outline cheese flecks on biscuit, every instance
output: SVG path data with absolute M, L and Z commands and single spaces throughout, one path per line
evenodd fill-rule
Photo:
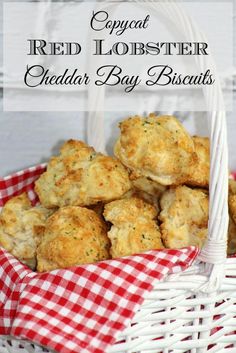
M 162 222 L 160 227 L 163 241 L 166 247 L 171 248 L 179 248 L 192 245 L 198 247 L 202 247 L 207 237 L 208 218 L 209 198 L 207 192 L 200 189 L 194 189 L 184 186 L 178 186 L 178 187 L 170 189 L 164 192 L 160 202 L 161 208 L 159 219 Z
M 46 223 L 44 235 L 40 244 L 37 250 L 37 270 L 40 272 L 48 271 L 60 268 L 67 268 L 72 266 L 86 264 L 95 262 L 109 258 L 109 249 L 110 243 L 106 233 L 106 226 L 99 216 L 92 210 L 85 208 L 74 206 L 68 206 L 62 208 L 57 211 L 48 219 Z
M 37 180 L 35 189 L 39 197 L 40 201 L 45 207 L 52 208 L 57 206 L 61 207 L 70 205 L 87 206 L 95 204 L 99 202 L 107 202 L 119 198 L 130 189 L 131 185 L 129 180 L 128 173 L 124 166 L 116 159 L 109 156 L 102 155 L 101 153 L 96 153 L 94 149 L 81 141 L 69 140 L 62 147 L 59 157 L 53 157 L 48 164 L 47 171 Z
M 159 249 L 163 248 L 160 231 L 155 219 L 157 215 L 156 209 L 151 205 L 138 198 L 133 197 L 127 199 L 117 200 L 105 205 L 104 216 L 106 220 L 112 223 L 112 226 L 108 234 L 111 241 L 111 248 L 110 252 L 113 258 L 125 256 L 147 251 L 153 249 Z
M 114 152 L 118 159 L 138 177 L 147 177 L 163 185 L 179 184 L 183 183 L 188 179 L 191 169 L 197 162 L 197 156 L 195 152 L 194 143 L 191 137 L 178 120 L 178 119 L 172 116 L 156 116 L 152 114 L 148 118 L 143 118 L 135 116 L 121 122 L 120 125 L 121 134 L 115 146 Z
M 14 197 L 6 203 L 0 215 L 0 245 L 11 253 L 21 261 L 33 269 L 35 268 L 36 262 L 36 249 L 42 237 L 46 220 L 53 212 L 40 206 L 36 207 L 32 207 L 26 193 L 19 196 Z
M 193 167 L 192 168 L 190 175 L 186 183 L 187 184 L 191 186 L 202 187 L 207 188 L 209 185 L 210 163 L 210 145 L 209 138 L 205 137 L 193 136 L 194 145 L 196 154 L 197 154 L 198 159 L 197 164 Z

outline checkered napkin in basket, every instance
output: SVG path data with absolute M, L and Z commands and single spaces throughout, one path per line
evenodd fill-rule
M 139 308 L 148 292 L 152 290 L 155 281 L 160 280 L 167 274 L 183 270 L 190 266 L 198 253 L 197 249 L 193 247 L 176 250 L 148 251 L 146 253 L 113 260 L 102 261 L 98 263 L 53 271 L 45 273 L 37 273 L 33 272 L 0 247 L 0 335 L 12 335 L 18 338 L 23 338 L 62 353 L 104 353 L 109 346 L 115 343 L 118 333 L 128 325 Z M 34 204 L 37 200 L 33 190 L 33 183 L 44 170 L 46 166 L 42 165 L 19 173 L 0 181 L 0 197 L 2 205 L 11 197 L 27 190 Z

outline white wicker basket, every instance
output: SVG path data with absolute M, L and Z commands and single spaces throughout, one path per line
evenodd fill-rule
M 221 352 L 230 353 L 236 352 L 236 259 L 226 259 L 226 251 L 228 220 L 228 157 L 225 112 L 218 109 L 222 104 L 223 100 L 219 82 L 213 86 L 205 89 L 205 95 L 208 108 L 211 112 L 209 116 L 209 122 L 211 145 L 210 200 L 209 232 L 207 242 L 194 265 L 186 271 L 177 275 L 171 275 L 162 282 L 157 282 L 155 288 L 147 297 L 128 328 L 120 334 L 119 341 L 106 353 L 128 353 L 135 352 L 156 353 L 160 352 L 187 353 Z M 176 2 L 147 2 L 146 6 L 151 9 L 153 14 L 160 13 L 171 20 L 194 41 L 202 41 L 203 38 L 191 20 Z M 95 111 L 89 115 L 87 136 L 89 144 L 93 145 L 97 150 L 104 150 L 105 143 L 103 135 L 103 112 L 96 112 L 96 107 L 98 100 L 104 99 L 104 91 L 100 91 L 98 97 L 94 92 L 90 92 L 90 103 Z M 20 341 L 6 336 L 0 338 L 0 353 L 48 352 L 49 351 L 26 341 Z M 202 70 L 212 64 L 211 57 L 197 57 L 198 64 Z

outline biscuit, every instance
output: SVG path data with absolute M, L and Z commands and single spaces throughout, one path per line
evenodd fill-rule
M 0 216 L 0 245 L 2 246 L 16 257 L 22 262 L 26 264 L 34 270 L 36 263 L 36 248 L 44 232 L 45 223 L 47 218 L 51 215 L 52 211 L 46 209 L 40 206 L 36 207 L 32 207 L 26 193 L 25 193 L 13 198 L 6 203 Z
M 157 209 L 158 213 L 159 213 L 160 208 L 159 207 L 159 200 L 161 196 L 166 189 L 166 186 L 164 186 L 152 180 L 145 177 L 135 178 L 134 174 L 132 173 L 131 172 L 130 178 L 133 188 L 125 194 L 125 197 L 131 197 L 131 196 L 140 198 L 147 202 L 151 204 Z
M 232 195 L 236 195 L 236 180 L 230 179 L 229 180 L 229 194 Z
M 80 206 L 87 206 L 95 204 L 99 202 L 107 202 L 119 198 L 131 188 L 127 170 L 117 159 L 97 153 L 93 148 L 80 141 L 70 140 L 63 145 L 59 156 L 51 159 L 48 165 L 47 170 L 36 182 L 35 190 L 39 197 L 41 204 L 47 208 L 60 207 L 71 205 Z
M 197 156 L 195 152 L 194 143 L 191 137 L 178 120 L 178 119 L 172 116 L 156 116 L 152 113 L 148 118 L 143 118 L 136 116 L 126 119 L 119 124 L 121 132 L 120 137 L 115 145 L 114 152 L 118 159 L 128 168 L 129 168 L 136 177 L 146 177 L 163 185 L 182 184 L 190 177 L 189 173 L 197 162 Z
M 143 252 L 153 249 L 162 249 L 163 245 L 161 239 L 159 228 L 155 220 L 157 213 L 156 209 L 151 205 L 138 198 L 132 197 L 133 198 L 118 200 L 114 201 L 105 205 L 104 216 L 106 220 L 112 223 L 112 226 L 108 234 L 111 241 L 111 247 L 110 251 L 112 258 L 125 256 Z
M 209 198 L 206 191 L 199 189 L 192 189 L 186 186 L 179 186 L 165 191 L 160 201 L 161 211 L 158 219 L 162 222 L 160 227 L 164 244 L 167 248 L 179 248 L 193 245 L 201 248 L 203 245 L 207 237 Z
M 229 194 L 228 198 L 229 212 L 229 218 L 228 237 L 228 246 L 227 251 L 228 255 L 232 255 L 236 253 L 236 181 L 234 180 L 229 180 Z
M 198 157 L 198 161 L 197 163 L 192 169 L 190 176 L 186 182 L 187 185 L 206 188 L 209 186 L 210 163 L 210 145 L 209 138 L 205 137 L 193 136 L 194 145 L 195 147 L 195 151 Z
M 236 224 L 236 181 L 234 180 L 229 180 L 229 198 L 228 196 L 229 212 L 231 217 L 235 224 Z
M 40 272 L 48 271 L 60 268 L 67 268 L 72 266 L 86 264 L 96 262 L 100 260 L 104 260 L 110 258 L 109 251 L 110 243 L 106 233 L 106 227 L 99 216 L 92 210 L 85 208 L 74 206 L 68 206 L 60 209 L 53 214 L 46 222 L 44 235 L 40 244 L 37 250 L 37 270 Z
M 110 228 L 110 223 L 106 221 L 103 215 L 104 209 L 104 204 L 100 202 L 100 203 L 93 205 L 87 207 L 87 208 L 92 210 L 97 214 L 104 224 L 104 225 L 106 228 L 106 232 L 108 232 Z M 129 193 L 129 191 L 125 194 L 125 195 Z
M 228 240 L 227 253 L 228 255 L 232 255 L 236 253 L 236 225 L 232 219 L 233 218 L 229 217 L 228 238 Z
M 134 197 L 140 199 L 141 199 L 147 203 L 154 206 L 158 214 L 160 210 L 159 203 L 159 198 L 156 196 L 149 194 L 146 192 L 139 189 L 133 188 L 127 192 L 123 197 L 129 199 Z
M 130 178 L 130 179 L 132 182 L 133 187 L 138 190 L 148 193 L 150 195 L 156 196 L 158 199 L 166 189 L 166 186 L 160 184 L 148 178 L 144 177 L 137 178 L 133 177 L 132 172 Z

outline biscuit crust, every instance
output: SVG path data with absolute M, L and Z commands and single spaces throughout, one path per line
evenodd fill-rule
M 172 116 L 156 116 L 153 113 L 146 118 L 136 116 L 126 119 L 120 123 L 121 134 L 115 146 L 114 152 L 117 157 L 125 166 L 129 168 L 136 177 L 146 177 L 163 185 L 177 185 L 185 182 L 190 176 L 189 174 L 191 169 L 197 162 L 197 156 L 195 152 L 194 143 L 191 137 L 178 120 L 178 119 Z
M 187 185 L 206 188 L 210 187 L 209 186 L 210 162 L 210 144 L 209 139 L 210 138 L 206 137 L 192 136 L 193 139 L 195 148 L 195 152 L 197 153 L 198 160 L 197 165 L 193 167 L 189 178 L 186 182 Z
M 16 257 L 22 262 L 26 264 L 33 269 L 36 267 L 36 249 L 44 232 L 46 220 L 51 214 L 53 212 L 40 206 L 36 207 L 32 207 L 30 202 L 26 193 L 24 193 L 19 196 L 14 197 L 6 203 L 0 216 L 0 245 L 2 246 Z
M 148 193 L 139 189 L 133 188 L 127 192 L 123 197 L 129 199 L 134 197 L 140 199 L 153 206 L 154 206 L 158 214 L 160 211 L 159 202 L 159 198 L 156 196 Z
M 145 192 L 158 198 L 159 198 L 166 189 L 166 187 L 148 178 L 144 177 L 136 178 L 131 175 L 130 178 L 132 182 L 133 187 L 137 189 L 138 190 Z
M 235 224 L 236 224 L 236 181 L 234 180 L 230 180 L 229 183 L 229 198 L 228 196 L 229 212 L 231 217 Z
M 131 172 L 130 178 L 133 188 L 129 191 L 126 193 L 124 197 L 135 197 L 143 199 L 145 202 L 149 203 L 155 207 L 158 212 L 160 211 L 159 202 L 161 196 L 166 189 L 166 186 L 164 186 L 148 178 L 144 177 L 136 178 Z
M 91 263 L 110 258 L 109 251 L 110 243 L 106 233 L 106 226 L 99 216 L 92 210 L 85 208 L 73 206 L 68 206 L 60 209 L 49 218 L 46 223 L 44 236 L 37 250 L 37 270 L 40 272 L 48 271 L 60 268 L 67 268 L 73 266 Z
M 227 255 L 232 255 L 236 253 L 236 225 L 231 217 L 229 217 L 228 237 Z
M 207 192 L 200 189 L 192 189 L 186 186 L 178 186 L 178 187 L 170 189 L 164 192 L 160 202 L 161 208 L 159 219 L 162 222 L 160 226 L 164 245 L 168 248 L 179 248 L 193 245 L 201 248 L 206 240 L 208 223 L 209 199 Z
M 119 198 L 132 187 L 131 186 L 126 168 L 116 159 L 109 156 L 102 155 L 101 153 L 96 153 L 94 149 L 81 141 L 69 140 L 63 145 L 59 156 L 51 159 L 48 165 L 47 170 L 35 183 L 35 190 L 39 197 L 41 204 L 48 208 L 61 207 L 70 205 L 79 206 L 87 206 L 95 204 L 99 202 L 107 202 Z
M 228 237 L 228 246 L 227 251 L 228 255 L 232 255 L 236 253 L 236 181 L 234 180 L 229 180 L 229 194 L 228 198 L 229 212 L 229 218 Z
M 112 258 L 120 257 L 143 252 L 153 249 L 159 249 L 163 248 L 160 231 L 155 219 L 157 215 L 156 208 L 141 199 L 134 197 L 132 197 L 127 199 L 117 200 L 105 205 L 104 216 L 106 220 L 112 223 L 112 227 L 108 233 L 108 237 L 110 238 L 112 247 L 110 251 Z

